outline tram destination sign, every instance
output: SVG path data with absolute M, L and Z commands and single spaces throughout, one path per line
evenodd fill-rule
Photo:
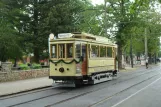
M 70 38 L 74 35 L 73 34 L 69 33 L 60 33 L 59 35 L 58 33 L 58 38 Z

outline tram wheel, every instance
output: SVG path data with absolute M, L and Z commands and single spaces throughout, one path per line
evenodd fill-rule
M 78 88 L 82 86 L 83 84 L 83 80 L 82 79 L 80 80 L 75 80 L 75 84 L 74 82 L 76 88 Z

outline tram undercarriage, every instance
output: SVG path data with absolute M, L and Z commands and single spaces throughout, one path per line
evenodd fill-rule
M 113 71 L 107 71 L 94 73 L 90 75 L 82 76 L 49 76 L 49 78 L 54 79 L 52 80 L 56 83 L 60 83 L 59 84 L 63 85 L 67 86 L 65 85 L 79 87 L 83 85 L 84 84 L 91 84 L 91 85 L 107 81 L 111 80 L 115 77 L 117 77 L 117 70 Z M 72 85 L 73 84 L 75 85 Z
M 114 79 L 113 78 L 117 76 L 117 71 L 107 71 L 109 72 L 95 73 L 91 75 L 89 81 L 88 79 L 89 84 L 95 84 L 107 81 Z

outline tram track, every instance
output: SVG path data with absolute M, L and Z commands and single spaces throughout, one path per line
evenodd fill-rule
M 21 96 L 34 93 L 44 91 L 51 89 L 52 89 L 52 86 L 46 86 L 44 87 L 43 87 L 32 89 L 27 90 L 19 92 L 12 93 L 10 94 L 0 95 L 0 100 L 3 100 L 12 98 Z M 53 88 L 54 88 L 54 87 L 53 86 Z
M 16 92 L 16 93 L 6 94 L 6 95 L 0 95 L 0 100 L 6 100 L 6 99 L 14 98 L 14 97 L 20 97 L 20 96 L 27 95 L 27 94 L 33 94 L 33 93 L 42 92 L 42 91 L 50 90 L 50 89 L 53 89 L 59 87 L 58 85 L 54 85 L 54 86 L 45 86 L 45 87 L 35 88 L 35 89 L 24 90 L 26 91 Z M 124 77 L 123 76 L 120 76 L 116 78 Z M 126 74 L 124 76 L 126 76 L 129 75 L 129 74 Z M 131 73 L 134 74 L 134 73 Z M 130 75 L 132 75 L 130 74 Z M 141 71 L 141 70 L 140 70 Z M 139 72 L 139 71 L 138 72 Z
M 37 88 L 27 90 L 19 92 L 9 94 L 3 95 L 0 96 L 0 100 L 4 100 L 12 98 L 20 97 L 21 96 L 35 93 L 42 92 L 48 90 L 53 89 L 58 87 L 58 85 L 54 86 L 48 86 Z
M 75 98 L 82 97 L 80 96 L 88 95 L 89 94 L 103 89 L 102 86 L 101 88 L 94 90 L 88 91 L 84 93 L 71 97 L 67 99 L 65 99 L 61 101 L 55 103 L 45 106 L 46 107 L 50 107 L 55 106 L 62 103 L 72 100 Z M 104 100 L 110 98 L 123 92 L 136 86 L 144 82 L 157 76 L 159 76 L 157 75 L 161 73 L 158 73 L 152 76 L 137 83 L 130 86 L 129 87 L 122 90 L 112 95 L 107 97 L 104 99 L 103 100 Z M 97 102 L 93 104 L 88 106 L 88 107 L 92 107 L 94 105 L 98 103 L 98 102 Z M 117 84 L 119 82 L 112 84 L 113 85 Z M 130 78 L 127 80 L 132 79 L 134 78 Z M 125 81 L 121 81 L 119 83 L 123 82 Z M 108 86 L 104 87 L 104 88 L 108 88 L 106 87 Z M 99 102 L 103 101 L 101 99 L 101 101 L 99 101 Z M 148 73 L 143 73 L 145 74 L 149 73 L 147 72 Z M 140 74 L 139 76 L 141 76 Z
M 142 81 L 131 86 L 120 91 L 116 93 L 106 97 L 98 101 L 97 102 L 90 105 L 87 107 L 95 107 L 99 104 L 103 103 L 103 102 L 108 100 L 115 96 L 120 94 L 138 85 L 144 82 L 146 82 L 146 81 L 155 77 L 159 75 L 158 74 L 159 74 L 161 73 L 159 73 L 157 74 L 152 76 L 153 77 L 150 77 Z
M 8 94 L 4 95 L 0 95 L 0 100 L 11 99 L 9 98 L 19 97 L 24 95 L 31 94 L 44 91 L 52 89 L 59 87 L 59 85 L 56 85 L 52 86 L 47 86 L 33 89 L 31 89 L 19 92 Z M 136 73 L 131 73 L 133 74 L 126 74 L 122 76 L 116 77 L 119 78 L 130 75 L 135 74 Z M 139 70 L 138 72 L 139 72 L 143 70 Z
M 42 99 L 53 96 L 63 94 L 68 92 L 70 91 L 64 91 L 62 92 L 61 92 L 53 94 L 46 96 L 35 99 L 27 101 L 20 103 L 8 106 L 8 107 L 12 107 L 24 104 L 38 100 Z
M 59 104 L 73 99 L 76 98 L 89 94 L 100 90 L 109 87 L 107 86 L 103 86 L 105 87 L 96 88 L 98 89 L 88 91 L 84 93 L 71 97 L 57 102 L 46 106 L 47 107 L 53 106 Z M 49 97 L 51 97 L 64 94 L 74 90 L 74 89 L 69 90 L 71 91 L 67 90 L 62 92 L 60 92 L 53 94 L 41 97 L 27 101 L 26 101 L 19 103 L 8 106 L 9 107 L 17 106 L 20 105 L 24 104 L 38 100 L 43 99 Z M 134 76 L 130 78 L 124 80 L 118 81 L 114 82 L 116 83 L 114 83 L 110 85 L 115 85 L 119 83 L 124 82 L 137 77 L 141 76 L 150 72 L 152 71 L 150 70 L 147 72 L 145 71 L 142 73 L 139 72 L 139 75 L 137 72 L 136 76 Z M 149 78 L 145 80 L 144 80 L 137 84 L 135 84 L 132 86 L 131 85 L 131 89 L 134 85 L 135 86 L 149 79 L 151 78 Z M 158 74 L 154 75 L 151 77 L 152 78 Z M 128 88 L 123 91 L 126 91 L 128 89 L 130 88 Z M 121 77 L 117 77 L 120 78 L 124 76 L 119 76 Z M 29 93 L 24 93 L 26 94 L 22 94 L 25 95 Z M 158 69 L 156 68 L 152 70 Z M 38 91 L 36 92 L 40 92 L 42 91 Z M 35 93 L 33 92 L 29 94 Z M 132 74 L 127 74 L 130 75 Z M 128 75 L 123 75 L 126 76 Z M 14 96 L 17 97 L 19 96 Z M 44 89 L 43 91 L 45 91 Z

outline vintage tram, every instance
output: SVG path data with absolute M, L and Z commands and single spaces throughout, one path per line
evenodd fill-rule
M 105 37 L 95 36 L 91 34 L 83 33 L 62 33 L 58 35 L 56 39 L 53 35 L 50 35 L 49 39 L 50 67 L 49 78 L 53 79 L 55 82 L 68 83 L 73 83 L 76 85 L 74 86 L 79 86 L 83 84 L 83 83 L 90 84 L 94 84 L 105 81 L 110 80 L 112 80 L 114 76 L 117 76 L 117 71 L 118 73 L 117 66 L 116 56 L 117 50 L 117 45 Z

